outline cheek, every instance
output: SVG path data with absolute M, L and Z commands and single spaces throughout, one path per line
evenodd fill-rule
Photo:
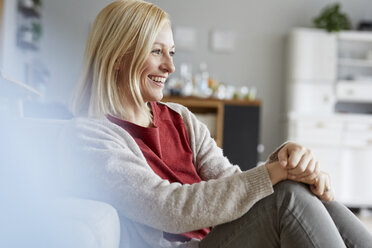
M 147 82 L 146 77 L 142 76 L 140 80 L 140 85 L 139 85 L 141 93 L 142 92 L 146 91 L 147 86 Z
M 140 74 L 140 83 L 141 87 L 143 85 L 145 85 L 147 77 L 149 73 L 148 67 L 146 66 L 144 66 Z
M 149 63 L 145 63 L 142 68 L 141 73 L 141 79 L 143 79 L 147 78 L 147 77 L 150 73 L 151 69 L 151 65 L 150 67 Z

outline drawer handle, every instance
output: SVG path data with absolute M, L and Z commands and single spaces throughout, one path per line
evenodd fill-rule
M 316 124 L 316 128 L 325 128 L 326 125 L 324 124 L 326 123 L 320 122 Z
M 348 89 L 347 92 L 348 95 L 353 95 L 354 94 L 354 90 L 352 89 Z
M 323 98 L 323 102 L 328 103 L 330 101 L 330 97 L 328 96 L 324 96 Z

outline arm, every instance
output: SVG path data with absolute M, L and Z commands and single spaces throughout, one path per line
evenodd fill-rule
M 279 162 L 275 161 L 277 162 L 266 163 L 265 165 L 269 174 L 271 182 L 273 186 L 282 181 L 287 179 L 288 175 L 287 170 L 283 168 L 283 167 L 279 165 Z
M 273 192 L 268 172 L 264 166 L 259 167 L 243 173 L 238 173 L 215 180 L 188 185 L 182 185 L 178 183 L 171 183 L 162 179 L 151 170 L 136 143 L 128 134 L 119 127 L 111 123 L 85 120 L 77 123 L 77 131 L 68 132 L 64 135 L 65 139 L 77 139 L 76 144 L 65 144 L 64 165 L 72 166 L 74 175 L 77 168 L 81 172 L 76 180 L 83 182 L 80 190 L 82 195 L 108 202 L 115 206 L 120 214 L 125 216 L 133 221 L 147 225 L 154 228 L 173 233 L 181 233 L 206 227 L 221 224 L 238 218 L 248 211 L 256 202 Z M 66 155 L 68 150 L 72 154 L 77 153 L 78 157 Z M 66 161 L 69 156 L 72 160 Z M 74 192 L 79 190 L 75 187 Z

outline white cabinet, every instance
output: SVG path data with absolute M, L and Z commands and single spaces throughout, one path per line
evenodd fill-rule
M 359 32 L 353 31 L 351 32 L 342 32 L 337 35 L 337 41 L 338 45 L 337 54 L 337 81 L 347 81 L 351 83 L 372 83 L 372 32 Z
M 341 143 L 342 132 L 343 126 L 341 122 L 333 117 L 318 116 L 314 115 L 295 116 L 291 115 L 293 116 L 289 116 L 289 121 L 288 126 L 289 130 L 288 137 L 291 140 L 295 140 L 302 144 L 307 144 L 312 145 L 316 144 L 329 145 L 339 146 Z
M 335 95 L 337 100 L 341 101 L 350 102 L 367 102 L 372 103 L 372 82 L 352 81 L 338 81 L 336 85 L 336 90 Z
M 340 101 L 351 102 L 363 102 L 372 103 L 372 32 L 342 32 L 337 37 L 338 44 L 337 61 L 337 71 L 336 94 L 336 99 Z
M 288 112 L 301 113 L 306 113 L 310 114 L 315 113 L 333 113 L 335 104 L 334 85 L 328 82 L 315 82 L 309 81 L 295 80 L 287 84 L 286 108 Z
M 336 40 L 335 36 L 316 29 L 296 29 L 291 32 L 288 42 L 289 42 L 288 51 L 288 77 L 293 80 L 312 81 L 331 81 L 335 79 L 336 71 Z
M 288 44 L 288 69 L 286 86 L 287 92 L 286 101 L 286 123 L 287 139 L 292 140 L 311 148 L 321 163 L 321 169 L 331 174 L 336 191 L 336 198 L 347 205 L 354 207 L 372 207 L 372 167 L 371 163 L 372 143 L 372 33 L 352 31 L 329 34 L 322 30 L 310 29 L 296 29 L 289 35 Z M 364 114 L 355 114 L 347 108 L 349 112 L 339 113 L 337 107 L 338 103 L 347 104 L 354 104 L 363 103 L 366 110 Z

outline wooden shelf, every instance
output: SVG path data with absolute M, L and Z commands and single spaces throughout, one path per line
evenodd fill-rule
M 184 103 L 189 104 L 193 104 L 209 106 L 214 106 L 219 103 L 233 105 L 255 106 L 261 106 L 262 103 L 260 99 L 253 100 L 233 99 L 226 99 L 206 98 L 191 97 L 173 96 L 164 96 L 163 101 L 167 102 L 171 102 L 173 101 L 181 104 Z

